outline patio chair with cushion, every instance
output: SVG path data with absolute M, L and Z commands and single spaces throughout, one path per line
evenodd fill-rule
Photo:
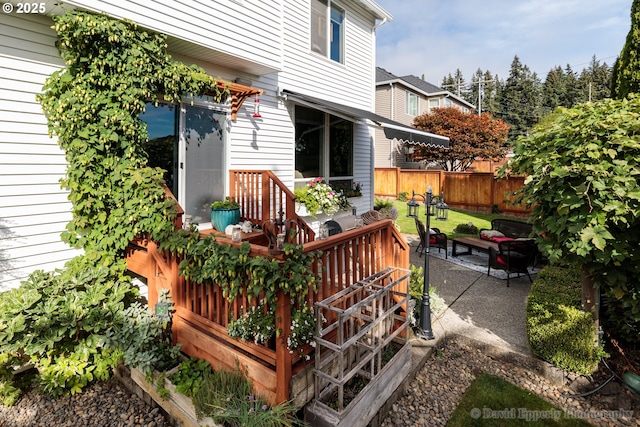
M 521 274 L 526 273 L 531 283 L 532 281 L 528 268 L 534 261 L 537 251 L 537 247 L 533 239 L 516 239 L 514 240 L 502 241 L 498 243 L 498 249 L 491 247 L 489 250 L 488 275 L 490 275 L 491 268 L 503 270 L 507 273 L 507 288 L 509 285 L 510 275 L 517 272 L 519 278 Z
M 447 238 L 446 234 L 440 232 L 439 228 L 431 228 L 430 236 L 429 245 L 434 247 L 438 247 L 438 252 L 440 252 L 443 248 L 445 252 L 445 258 L 448 258 L 447 250 L 448 246 Z M 417 218 L 413 218 L 415 219 L 416 226 L 420 239 L 419 245 L 416 249 L 416 251 L 420 252 L 420 258 L 424 252 L 426 239 L 427 234 L 425 225 L 422 221 Z

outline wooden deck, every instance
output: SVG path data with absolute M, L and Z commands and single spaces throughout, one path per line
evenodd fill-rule
M 131 243 L 126 255 L 129 270 L 147 279 L 150 307 L 155 304 L 160 288 L 170 289 L 176 309 L 173 320 L 172 334 L 176 343 L 181 343 L 183 352 L 188 355 L 208 360 L 215 369 L 233 369 L 237 364 L 248 374 L 258 392 L 273 404 L 292 399 L 301 406 L 313 398 L 313 378 L 312 374 L 314 350 L 310 345 L 303 349 L 303 354 L 290 353 L 286 344 L 291 324 L 291 303 L 287 294 L 279 293 L 275 327 L 283 331 L 278 338 L 261 345 L 228 336 L 227 329 L 230 319 L 237 319 L 241 313 L 241 307 L 250 308 L 256 301 L 250 302 L 244 294 L 229 302 L 223 296 L 222 289 L 216 284 L 200 284 L 189 281 L 179 274 L 180 259 L 173 254 L 160 251 L 157 242 L 140 239 Z M 307 303 L 310 307 L 355 283 L 388 267 L 409 268 L 409 246 L 391 220 L 383 220 L 366 226 L 334 235 L 324 240 L 314 240 L 313 231 L 302 224 L 297 241 L 304 246 L 304 252 L 322 251 L 312 268 L 320 277 L 318 293 L 308 292 Z M 239 196 L 243 209 L 243 218 L 256 223 L 272 218 L 282 209 L 287 218 L 296 219 L 293 194 L 285 188 L 267 171 L 231 171 L 232 195 Z M 283 255 L 272 255 L 258 235 L 244 236 L 251 239 L 249 256 L 282 259 Z M 225 236 L 217 236 L 218 242 L 237 246 Z

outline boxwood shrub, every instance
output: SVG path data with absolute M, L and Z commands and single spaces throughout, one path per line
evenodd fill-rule
M 582 288 L 579 266 L 550 265 L 543 268 L 533 284 L 527 303 L 527 327 L 530 347 L 536 356 L 566 371 L 587 375 L 593 373 L 597 368 L 600 358 L 606 355 L 595 338 L 596 332 L 592 314 L 583 311 L 581 307 L 581 296 Z

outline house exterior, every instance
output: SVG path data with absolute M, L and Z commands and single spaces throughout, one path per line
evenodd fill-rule
M 260 97 L 246 99 L 238 111 L 202 99 L 191 105 L 148 107 L 144 117 L 157 152 L 149 157 L 167 170 L 167 183 L 185 211 L 186 222 L 208 223 L 208 204 L 229 194 L 229 171 L 237 169 L 270 170 L 291 190 L 316 176 L 346 185 L 361 184 L 363 195 L 350 201 L 358 212 L 366 212 L 373 204 L 374 133 L 386 120 L 373 114 L 375 102 L 375 28 L 393 18 L 372 0 L 276 0 L 269 2 L 254 0 L 223 0 L 213 3 L 186 3 L 174 0 L 141 1 L 89 0 L 45 1 L 26 14 L 22 3 L 11 1 L 0 17 L 0 291 L 15 287 L 35 269 L 54 270 L 78 254 L 59 239 L 71 217 L 67 191 L 58 184 L 68 166 L 55 138 L 48 135 L 47 121 L 36 98 L 48 76 L 64 65 L 55 45 L 52 16 L 73 8 L 105 13 L 112 17 L 134 21 L 143 28 L 168 35 L 168 51 L 176 61 L 202 66 L 213 77 L 259 89 Z M 202 149 L 195 149 L 189 139 L 200 126 L 213 126 Z M 411 141 L 417 134 L 396 123 L 389 123 L 396 137 Z M 203 113 L 208 114 L 206 122 L 192 124 Z
M 376 67 L 375 99 L 376 105 L 376 113 L 382 116 L 411 127 L 414 117 L 427 113 L 433 108 L 446 107 L 455 107 L 465 112 L 474 110 L 475 106 L 450 92 L 413 75 L 399 77 L 380 67 Z M 375 158 L 375 167 L 425 168 L 424 164 L 420 162 L 413 162 L 409 155 L 412 147 L 387 137 L 380 131 L 376 131 Z

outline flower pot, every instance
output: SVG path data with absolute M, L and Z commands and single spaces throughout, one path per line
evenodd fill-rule
M 211 220 L 213 227 L 217 230 L 224 232 L 227 226 L 236 224 L 241 220 L 240 211 L 239 207 L 234 209 L 219 209 L 211 210 Z

